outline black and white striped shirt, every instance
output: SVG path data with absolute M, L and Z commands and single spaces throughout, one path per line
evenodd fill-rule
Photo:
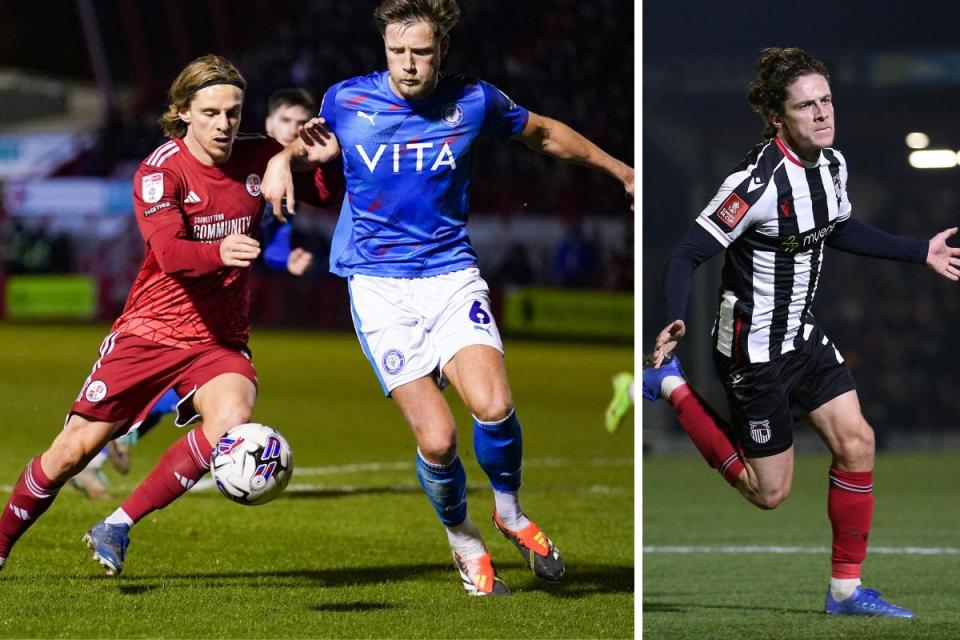
M 816 164 L 805 163 L 777 137 L 756 147 L 724 181 L 716 195 L 696 221 L 727 249 L 723 268 L 718 311 L 714 327 L 715 348 L 724 355 L 748 363 L 768 362 L 799 347 L 812 330 L 813 317 L 810 310 L 816 291 L 823 258 L 824 242 L 838 223 L 850 218 L 851 206 L 846 194 L 847 170 L 845 160 L 838 150 L 824 148 Z

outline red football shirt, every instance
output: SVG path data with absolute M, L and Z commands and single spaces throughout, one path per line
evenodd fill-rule
M 160 146 L 141 163 L 135 175 L 133 187 L 134 213 L 146 245 L 144 261 L 131 289 L 123 312 L 113 326 L 113 331 L 131 334 L 162 344 L 181 348 L 214 343 L 244 347 L 249 335 L 249 268 L 232 268 L 223 266 L 219 253 L 220 240 L 231 234 L 258 235 L 264 201 L 260 193 L 260 182 L 269 159 L 283 148 L 272 137 L 237 136 L 229 161 L 222 165 L 206 166 L 194 157 L 181 139 L 174 139 Z M 323 180 L 319 169 L 316 176 L 318 192 Z

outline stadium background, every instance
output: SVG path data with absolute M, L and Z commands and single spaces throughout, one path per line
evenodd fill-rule
M 925 132 L 931 149 L 960 150 L 960 121 L 952 113 L 960 79 L 960 50 L 951 26 L 959 10 L 942 3 L 920 3 L 916 11 L 887 11 L 894 3 L 882 3 L 867 13 L 851 5 L 838 6 L 817 17 L 798 11 L 785 16 L 762 4 L 727 12 L 715 9 L 687 13 L 680 5 L 645 7 L 643 130 L 643 348 L 649 349 L 654 336 L 664 326 L 661 277 L 666 258 L 730 171 L 760 139 L 761 123 L 744 98 L 759 50 L 766 46 L 801 46 L 823 60 L 831 71 L 837 122 L 836 146 L 844 153 L 850 169 L 849 190 L 854 216 L 892 233 L 923 239 L 960 222 L 958 168 L 919 170 L 908 165 L 907 133 Z M 955 366 L 960 348 L 954 329 L 960 314 L 960 294 L 955 286 L 924 268 L 830 252 L 826 253 L 814 314 L 841 350 L 857 380 L 865 415 L 876 429 L 880 448 L 960 446 L 956 407 L 960 370 Z M 689 311 L 687 339 L 680 356 L 688 373 L 718 409 L 726 402 L 713 370 L 711 336 L 722 257 L 698 269 Z M 644 413 L 645 447 L 671 448 L 670 436 L 683 434 L 664 408 L 654 407 Z M 683 40 L 663 35 L 683 28 Z
M 122 580 L 103 580 L 87 560 L 78 537 L 107 507 L 65 489 L 50 512 L 21 541 L 4 571 L 0 610 L 2 637 L 507 637 L 627 637 L 633 634 L 633 431 L 626 428 L 611 438 L 602 429 L 612 374 L 633 366 L 633 219 L 617 182 L 535 155 L 518 144 L 487 140 L 477 144 L 470 229 L 503 326 L 514 393 L 523 416 L 527 457 L 524 503 L 559 542 L 575 579 L 551 587 L 537 584 L 505 541 L 494 539 L 482 475 L 467 446 L 462 446 L 474 514 L 515 597 L 499 604 L 466 602 L 438 527 L 412 473 L 414 442 L 392 404 L 384 400 L 353 335 L 345 286 L 326 272 L 327 244 L 337 211 L 300 211 L 294 239 L 315 252 L 315 268 L 300 280 L 256 268 L 252 346 L 263 385 L 254 418 L 276 425 L 292 442 L 298 469 L 287 497 L 251 512 L 210 493 L 189 496 L 139 526 Z M 155 122 L 165 104 L 164 91 L 185 62 L 211 51 L 231 57 L 249 81 L 241 131 L 262 131 L 266 96 L 276 88 L 303 84 L 319 99 L 328 85 L 345 77 L 384 68 L 382 45 L 370 15 L 376 2 L 227 0 L 138 2 L 79 0 L 67 3 L 0 3 L 0 311 L 0 416 L 8 439 L 0 454 L 0 489 L 8 492 L 24 461 L 47 446 L 84 377 L 142 259 L 142 245 L 130 212 L 130 180 L 138 162 L 163 141 Z M 446 67 L 482 76 L 529 109 L 562 119 L 629 164 L 634 162 L 633 7 L 624 0 L 536 2 L 466 1 Z M 114 496 L 127 495 L 178 433 L 168 421 L 134 448 L 131 475 L 108 474 Z M 450 395 L 459 425 L 470 418 Z
M 315 2 L 229 2 L 190 3 L 173 0 L 150 7 L 121 1 L 63 3 L 64 11 L 38 16 L 27 4 L 6 4 L 0 57 L 7 62 L 0 172 L 5 181 L 5 270 L 8 275 L 75 272 L 92 274 L 96 282 L 95 316 L 107 321 L 117 315 L 142 254 L 135 225 L 128 215 L 129 180 L 138 163 L 163 140 L 156 122 L 170 82 L 187 61 L 210 50 L 225 53 L 239 66 L 249 83 L 241 130 L 262 132 L 268 94 L 285 86 L 307 86 L 319 102 L 326 87 L 337 80 L 383 67 L 382 44 L 373 25 L 369 3 Z M 478 144 L 472 191 L 473 237 L 485 275 L 494 286 L 496 310 L 502 309 L 505 290 L 513 287 L 548 286 L 626 292 L 633 290 L 632 218 L 624 214 L 624 198 L 611 179 L 488 139 Z M 521 3 L 510 8 L 511 20 L 502 20 L 503 2 L 487 1 L 464 4 L 464 17 L 446 64 L 452 70 L 466 69 L 503 88 L 518 102 L 537 112 L 556 115 L 619 158 L 633 160 L 632 27 L 629 3 Z M 327 274 L 328 243 L 337 210 L 299 218 L 294 239 L 315 253 L 317 265 L 301 280 L 261 272 L 254 318 L 257 324 L 348 329 L 351 325 L 343 280 Z M 613 296 L 607 332 L 628 340 L 632 329 L 628 296 Z M 59 48 L 32 47 L 34 24 Z M 7 299 L 8 315 L 19 317 L 23 298 Z M 40 163 L 30 151 L 43 145 L 56 146 Z M 573 296 L 567 314 L 583 316 L 583 303 Z M 52 183 L 23 183 L 24 178 L 53 177 Z M 569 330 L 590 336 L 594 331 L 582 323 Z
M 960 443 L 957 417 L 958 345 L 955 328 L 960 317 L 960 290 L 925 268 L 857 257 L 827 250 L 814 313 L 854 371 L 865 416 L 876 430 L 875 512 L 863 582 L 915 611 L 917 618 L 906 625 L 893 620 L 833 619 L 822 614 L 832 538 L 826 511 L 828 455 L 812 431 L 802 424 L 794 430 L 798 453 L 791 497 L 774 511 L 761 511 L 741 500 L 696 453 L 666 403 L 643 403 L 643 633 L 648 638 L 954 638 L 960 625 L 956 610 L 958 557 L 955 532 L 960 523 L 953 487 Z M 666 258 L 726 176 L 760 138 L 761 124 L 744 98 L 760 50 L 769 46 L 800 46 L 828 64 L 836 111 L 837 145 L 848 161 L 852 215 L 891 232 L 923 239 L 958 223 L 958 168 L 918 170 L 910 166 L 906 134 L 921 131 L 929 137 L 929 149 L 960 150 L 960 123 L 953 112 L 960 86 L 960 49 L 955 31 L 960 9 L 946 2 L 885 2 L 818 5 L 771 3 L 644 3 L 642 50 L 642 336 L 636 348 L 647 351 L 664 323 L 661 278 Z M 714 406 L 727 413 L 726 399 L 713 371 L 711 336 L 722 259 L 716 258 L 696 272 L 681 359 L 688 375 Z

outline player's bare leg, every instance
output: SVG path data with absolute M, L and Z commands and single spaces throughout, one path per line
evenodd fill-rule
M 832 453 L 833 459 L 829 475 L 828 510 L 833 534 L 831 579 L 825 609 L 827 613 L 845 615 L 881 615 L 893 617 L 913 617 L 910 610 L 890 604 L 881 599 L 878 592 L 860 587 L 861 566 L 866 556 L 874 504 L 873 491 L 873 469 L 875 453 L 875 443 L 873 430 L 862 415 L 856 391 L 848 391 L 817 408 L 808 415 L 808 420 Z
M 234 426 L 249 422 L 257 395 L 257 390 L 254 384 L 245 376 L 235 373 L 224 373 L 214 378 L 198 389 L 192 400 L 202 420 L 202 430 L 211 447 L 227 431 Z
M 453 415 L 431 375 L 402 385 L 392 390 L 391 395 L 414 434 L 418 444 L 417 476 L 446 530 L 455 563 L 461 576 L 465 590 L 471 595 L 507 595 L 509 591 L 496 575 L 490 556 L 479 532 L 468 516 L 466 497 L 466 476 L 457 452 L 456 441 L 456 428 Z
M 444 368 L 444 373 L 451 382 L 474 417 L 474 447 L 477 460 L 491 482 L 495 498 L 494 524 L 501 533 L 516 546 L 522 557 L 536 575 L 548 581 L 558 581 L 566 571 L 559 551 L 548 537 L 524 513 L 519 502 L 522 456 L 522 431 L 514 407 L 502 354 L 498 350 L 486 345 L 472 345 L 460 349 Z
M 249 422 L 257 393 L 255 385 L 246 377 L 237 373 L 223 373 L 213 378 L 198 389 L 192 399 L 193 405 L 203 422 L 202 426 L 193 429 L 171 445 L 151 472 L 116 511 L 89 530 L 83 540 L 94 553 L 94 559 L 104 567 L 108 575 L 121 573 L 129 540 L 127 533 L 134 524 L 153 511 L 164 508 L 189 490 L 209 469 L 209 459 L 214 444 L 220 436 L 234 426 Z
M 773 509 L 780 505 L 789 495 L 792 485 L 794 462 L 794 450 L 792 446 L 785 451 L 771 456 L 755 458 L 744 458 L 745 469 L 737 483 L 736 487 L 749 502 L 763 509 Z
M 31 460 L 17 481 L 0 518 L 0 569 L 4 564 L 13 546 L 19 538 L 52 504 L 61 486 L 74 475 L 83 469 L 125 421 L 115 422 L 92 421 L 74 414 L 46 451 Z

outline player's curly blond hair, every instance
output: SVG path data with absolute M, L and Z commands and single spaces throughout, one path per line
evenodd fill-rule
M 192 61 L 184 68 L 171 85 L 168 93 L 169 103 L 165 112 L 158 121 L 164 134 L 170 138 L 183 138 L 187 131 L 187 123 L 180 119 L 179 112 L 188 107 L 195 93 L 205 87 L 217 84 L 228 84 L 236 86 L 243 92 L 246 88 L 246 81 L 233 64 L 224 57 L 213 54 L 207 54 Z
M 762 51 L 757 61 L 757 75 L 748 87 L 747 98 L 754 112 L 764 121 L 763 138 L 767 139 L 777 136 L 777 130 L 770 122 L 770 114 L 783 114 L 783 107 L 787 97 L 787 88 L 798 77 L 809 74 L 819 74 L 829 81 L 829 74 L 825 64 L 800 48 L 767 48 Z
M 441 39 L 446 38 L 460 19 L 460 10 L 456 0 L 383 0 L 374 12 L 374 18 L 382 35 L 388 24 L 396 22 L 405 23 L 421 19 L 425 19 L 433 23 L 435 27 L 435 34 Z

